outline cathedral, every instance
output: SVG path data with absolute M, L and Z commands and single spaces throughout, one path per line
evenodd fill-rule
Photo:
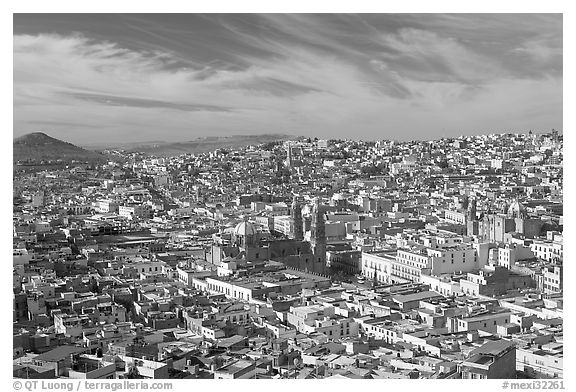
M 501 213 L 497 214 L 491 213 L 484 214 L 480 220 L 476 220 L 476 204 L 474 199 L 469 204 L 467 219 L 467 231 L 468 235 L 476 235 L 485 241 L 496 242 L 505 242 L 505 233 L 518 233 L 529 239 L 538 237 L 545 223 L 540 219 L 530 218 L 524 205 L 516 200 Z
M 207 260 L 213 264 L 218 265 L 225 263 L 233 262 L 239 267 L 245 268 L 252 265 L 263 264 L 268 260 L 278 261 L 292 268 L 304 271 L 318 273 L 325 273 L 326 267 L 326 243 L 324 214 L 318 199 L 315 200 L 312 210 L 310 230 L 310 241 L 304 241 L 304 224 L 301 205 L 295 197 L 291 206 L 290 214 L 293 221 L 290 238 L 284 239 L 268 239 L 262 238 L 255 225 L 246 220 L 237 224 L 229 237 L 225 236 L 217 237 L 211 247 L 211 251 L 207 255 Z

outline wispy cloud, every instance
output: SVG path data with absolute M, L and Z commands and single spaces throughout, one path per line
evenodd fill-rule
M 415 29 L 402 29 L 395 34 L 387 34 L 382 37 L 383 44 L 389 51 L 380 56 L 395 66 L 402 73 L 411 78 L 419 80 L 444 81 L 452 81 L 456 80 L 468 83 L 476 83 L 503 76 L 504 71 L 496 59 L 476 53 L 452 37 L 443 37 L 433 32 Z
M 541 65 L 551 65 L 554 67 L 561 67 L 562 61 L 562 56 L 563 52 L 561 42 L 555 37 L 540 37 L 538 38 L 526 41 L 523 45 L 515 49 L 515 52 L 519 53 L 523 53 L 529 56 L 530 59 L 534 60 Z
M 421 138 L 504 129 L 561 128 L 562 76 L 561 18 L 535 16 L 399 15 L 392 18 L 386 15 L 196 15 L 167 17 L 124 16 L 120 21 L 105 20 L 86 29 L 69 19 L 70 27 L 64 31 L 28 27 L 14 34 L 14 110 L 16 135 L 37 130 L 39 123 L 53 126 L 52 134 L 82 143 L 101 139 L 119 141 L 154 139 L 160 132 L 166 140 L 181 140 L 217 133 L 251 133 L 290 132 L 322 137 Z M 530 18 L 536 18 L 543 27 L 541 32 L 527 29 Z M 44 16 L 37 16 L 40 26 Z
M 110 106 L 119 106 L 124 107 L 170 109 L 192 112 L 197 111 L 220 112 L 229 112 L 233 110 L 222 106 L 191 104 L 186 104 L 175 102 L 169 102 L 150 99 L 145 99 L 130 97 L 124 97 L 101 94 L 73 93 L 65 93 L 67 96 L 78 99 Z

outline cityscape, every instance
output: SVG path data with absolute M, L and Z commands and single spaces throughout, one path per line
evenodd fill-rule
M 282 124 L 265 132 L 190 133 L 180 137 L 159 131 L 145 136 L 88 131 L 73 135 L 55 119 L 51 125 L 30 119 L 30 105 L 22 104 L 24 88 L 16 75 L 20 58 L 15 61 L 15 124 L 13 146 L 13 375 L 15 379 L 69 380 L 238 379 L 365 379 L 404 380 L 427 379 L 563 379 L 563 130 L 537 127 L 511 131 L 479 131 L 404 135 L 398 132 L 327 137 L 313 130 L 298 132 L 309 116 L 293 131 Z M 101 110 L 143 110 L 149 103 L 117 96 L 67 92 Z M 240 109 L 230 109 L 231 114 L 207 104 L 190 115 L 235 116 Z M 182 112 L 157 100 L 158 113 Z M 30 124 L 42 125 L 30 133 Z M 290 86 L 277 82 L 282 90 Z

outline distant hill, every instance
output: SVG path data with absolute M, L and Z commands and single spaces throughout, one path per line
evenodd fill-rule
M 173 156 L 187 153 L 191 154 L 208 152 L 223 148 L 238 148 L 250 145 L 256 145 L 276 141 L 281 141 L 293 139 L 296 136 L 283 134 L 264 134 L 260 135 L 234 135 L 225 137 L 215 136 L 200 138 L 190 141 L 170 143 L 157 143 L 145 146 L 141 145 L 130 149 L 130 151 L 141 152 L 151 155 L 162 156 Z
M 90 162 L 105 160 L 105 158 L 102 154 L 84 149 L 67 142 L 62 141 L 49 136 L 41 132 L 34 132 L 17 138 L 13 140 L 13 162 L 29 162 L 52 161 L 56 160 Z
M 136 151 L 136 150 L 156 145 L 160 145 L 167 144 L 167 142 L 163 140 L 150 140 L 152 141 L 129 142 L 109 142 L 107 143 L 102 141 L 96 142 L 85 143 L 78 146 L 86 149 L 95 151 L 112 150 L 117 150 Z

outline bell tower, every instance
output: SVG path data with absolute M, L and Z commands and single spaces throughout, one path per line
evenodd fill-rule
M 302 217 L 301 206 L 298 201 L 297 196 L 294 196 L 291 208 L 291 216 L 293 223 L 293 230 L 292 235 L 293 239 L 300 241 L 303 239 L 303 221 Z
M 315 259 L 315 262 L 325 264 L 326 256 L 326 241 L 325 228 L 324 215 L 321 209 L 320 202 L 318 198 L 317 198 L 314 203 L 312 211 L 311 226 L 311 234 L 310 238 L 311 246 Z

